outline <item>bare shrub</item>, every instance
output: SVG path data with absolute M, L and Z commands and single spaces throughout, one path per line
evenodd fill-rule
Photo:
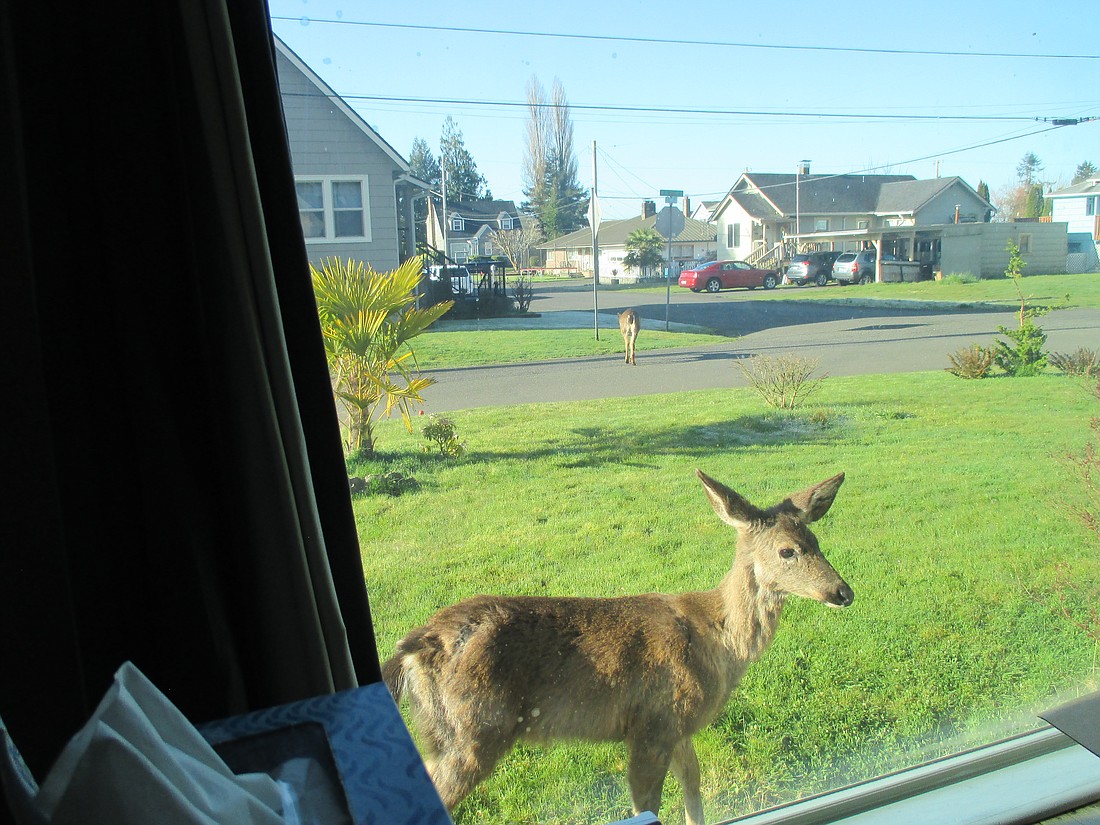
M 511 291 L 512 297 L 515 302 L 517 311 L 521 313 L 525 313 L 529 311 L 534 295 L 534 288 L 532 280 L 526 275 L 521 273 L 512 281 Z
M 953 366 L 946 370 L 959 377 L 966 379 L 981 379 L 988 376 L 993 366 L 995 359 L 994 351 L 975 343 L 972 347 L 963 348 L 947 356 Z
M 1100 353 L 1088 348 L 1082 347 L 1070 354 L 1060 353 L 1050 353 L 1048 360 L 1049 364 L 1068 375 L 1086 377 L 1100 377 Z
M 775 356 L 758 355 L 737 362 L 738 367 L 750 385 L 769 406 L 782 409 L 793 409 L 800 405 L 817 391 L 825 377 L 813 378 L 813 374 L 820 365 L 820 360 L 806 358 L 789 353 Z

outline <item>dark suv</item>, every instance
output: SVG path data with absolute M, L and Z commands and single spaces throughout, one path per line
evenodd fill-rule
M 800 253 L 793 255 L 786 273 L 786 279 L 791 283 L 801 286 L 813 282 L 820 286 L 824 286 L 831 277 L 833 264 L 841 253 L 826 251 L 820 251 L 809 253 Z

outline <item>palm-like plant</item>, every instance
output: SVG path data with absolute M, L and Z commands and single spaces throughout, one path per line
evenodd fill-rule
M 639 269 L 644 274 L 649 268 L 659 266 L 663 260 L 662 253 L 664 242 L 660 234 L 653 229 L 648 227 L 632 231 L 628 236 L 625 245 L 627 252 L 623 259 L 623 263 L 626 267 Z
M 407 427 L 411 428 L 410 404 L 422 402 L 421 392 L 436 381 L 432 378 L 420 375 L 410 341 L 450 309 L 454 302 L 442 302 L 426 309 L 415 309 L 415 291 L 422 272 L 422 258 L 412 258 L 393 271 L 378 273 L 362 262 L 325 259 L 320 268 L 310 267 L 328 360 L 333 373 L 334 393 L 347 412 L 345 446 L 348 452 L 375 452 L 373 424 L 379 415 L 389 416 L 395 409 L 399 410 Z

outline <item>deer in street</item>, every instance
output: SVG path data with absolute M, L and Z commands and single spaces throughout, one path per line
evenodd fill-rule
M 808 525 L 827 513 L 844 478 L 843 473 L 791 495 L 767 509 L 759 509 L 734 490 L 696 470 L 714 512 L 737 533 L 732 565 L 716 588 L 695 592 L 602 598 L 479 595 L 443 609 L 398 642 L 395 653 L 383 666 L 384 680 L 397 701 L 408 694 L 412 718 L 421 735 L 427 770 L 449 810 L 463 800 L 519 739 L 541 742 L 563 739 L 623 741 L 628 751 L 628 780 L 634 812 L 658 812 L 665 779 L 670 769 L 683 787 L 687 825 L 704 825 L 699 763 L 691 737 L 717 717 L 747 669 L 771 644 L 785 600 L 793 594 L 841 608 L 853 604 L 853 590 L 827 561 Z
M 619 328 L 624 340 L 625 350 L 625 363 L 636 366 L 635 355 L 635 344 L 641 327 L 640 318 L 635 310 L 630 308 L 618 314 Z

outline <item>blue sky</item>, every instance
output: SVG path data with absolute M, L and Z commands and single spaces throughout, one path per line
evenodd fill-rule
M 270 0 L 274 31 L 406 159 L 416 136 L 437 148 L 445 116 L 452 115 L 495 197 L 521 202 L 525 112 L 520 105 L 532 74 L 547 88 L 559 77 L 572 108 L 581 185 L 592 183 L 592 145 L 595 140 L 603 218 L 628 217 L 662 189 L 682 189 L 694 202 L 721 198 L 742 171 L 793 172 L 799 160 L 809 159 L 814 175 L 869 171 L 930 177 L 958 175 L 974 186 L 984 179 L 994 192 L 1015 183 L 1017 164 L 1027 151 L 1043 161 L 1042 180 L 1064 186 L 1084 159 L 1100 167 L 1100 120 L 1056 129 L 1036 118 L 1100 117 L 1100 47 L 1096 40 L 1096 0 L 1033 2 L 806 3 L 678 2 L 437 2 L 397 3 Z M 408 26 L 582 35 L 569 38 L 414 28 Z M 1075 55 L 1092 59 L 980 56 L 974 52 L 1019 55 Z M 878 49 L 912 53 L 821 51 L 803 47 Z M 625 111 L 669 108 L 733 113 Z

